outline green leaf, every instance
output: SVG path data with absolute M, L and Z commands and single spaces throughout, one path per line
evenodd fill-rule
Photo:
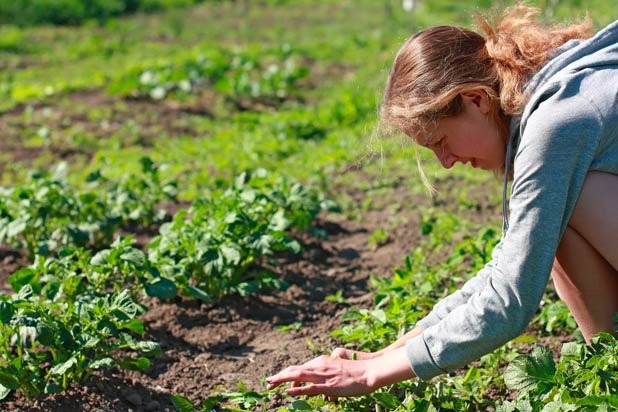
M 11 390 L 15 390 L 19 389 L 20 385 L 19 381 L 13 374 L 8 372 L 5 370 L 0 370 L 0 385 L 5 388 Z
M 561 351 L 561 358 L 565 359 L 576 360 L 582 360 L 584 356 L 585 350 L 585 346 L 576 342 L 567 342 L 563 344 Z
M 313 410 L 313 409 L 310 404 L 303 400 L 294 400 L 290 405 L 293 411 L 309 411 Z
M 136 343 L 135 347 L 139 352 L 145 356 L 152 357 L 157 357 L 161 356 L 162 352 L 160 345 L 156 342 L 152 341 L 143 341 Z
M 144 325 L 142 321 L 138 319 L 132 319 L 127 322 L 122 323 L 120 326 L 122 329 L 126 329 L 129 330 L 138 335 L 143 335 L 144 331 Z
M 10 393 L 11 391 L 12 390 L 8 388 L 1 384 L 0 385 L 0 400 L 1 400 L 5 399 Z
M 395 395 L 385 392 L 377 392 L 372 395 L 380 405 L 388 409 L 394 409 L 398 408 L 401 404 L 399 400 Z
M 230 245 L 222 245 L 220 248 L 221 255 L 224 257 L 226 262 L 233 265 L 238 265 L 241 260 L 241 254 L 237 247 Z
M 543 407 L 542 412 L 569 412 L 577 410 L 577 408 L 575 405 L 564 403 L 560 401 L 552 401 L 548 403 Z
M 14 307 L 10 302 L 4 301 L 0 301 L 0 322 L 7 324 L 11 319 L 15 312 L 15 308 Z
M 166 278 L 158 277 L 160 278 L 155 278 L 145 285 L 145 288 L 147 295 L 163 300 L 170 299 L 174 298 L 177 294 L 178 289 L 174 282 Z
M 51 368 L 50 372 L 52 375 L 56 375 L 63 376 L 73 367 L 78 364 L 77 363 L 77 359 L 75 357 L 71 357 L 70 359 Z
M 202 411 L 210 411 L 219 403 L 224 400 L 224 397 L 219 395 L 215 395 L 217 396 L 211 396 L 209 397 L 201 403 L 200 407 Z
M 19 326 L 19 333 L 20 341 L 24 346 L 28 346 L 32 345 L 35 341 L 37 337 L 37 331 L 36 327 L 32 326 Z
M 271 218 L 269 224 L 269 229 L 276 231 L 285 231 L 290 225 L 290 221 L 286 218 L 285 214 L 285 210 L 279 209 Z
M 107 261 L 108 258 L 111 253 L 111 249 L 106 249 L 100 251 L 94 255 L 91 259 L 90 264 L 95 266 L 104 265 Z
M 133 358 L 129 357 L 124 357 L 119 363 L 120 367 L 127 370 L 144 371 L 149 368 L 151 363 L 149 359 L 144 357 Z
M 43 322 L 39 322 L 36 327 L 37 333 L 37 340 L 42 344 L 46 346 L 52 346 L 55 341 L 55 330 L 48 324 Z
M 122 260 L 133 263 L 137 265 L 139 265 L 143 264 L 145 260 L 145 256 L 143 252 L 139 249 L 131 248 L 131 249 L 123 253 L 120 257 Z
M 81 284 L 82 280 L 84 279 L 84 275 L 80 274 L 70 274 L 65 277 L 62 282 L 64 292 L 69 296 L 73 297 L 77 295 L 79 291 Z
M 211 303 L 212 299 L 208 293 L 201 289 L 190 285 L 188 285 L 187 288 L 188 292 L 192 295 L 201 300 L 207 303 Z
M 513 402 L 509 401 L 505 401 L 504 403 L 496 406 L 496 412 L 533 412 L 532 406 L 528 400 L 518 400 Z
M 223 260 L 218 250 L 213 248 L 207 250 L 200 255 L 200 261 L 204 267 L 204 271 L 207 276 L 211 276 L 216 275 L 220 273 L 223 266 Z
M 183 396 L 179 395 L 172 395 L 171 400 L 177 411 L 182 412 L 190 412 L 194 411 L 195 407 L 193 403 L 187 398 Z
M 41 286 L 38 280 L 37 272 L 31 268 L 22 268 L 13 273 L 8 279 L 8 283 L 11 285 L 12 289 L 16 292 L 20 290 L 23 286 L 27 285 L 31 285 L 35 291 L 40 291 Z
M 49 382 L 45 385 L 44 392 L 46 394 L 54 394 L 62 392 L 63 388 L 59 385 L 53 382 Z
M 555 383 L 554 378 L 556 370 L 552 352 L 546 348 L 541 346 L 536 346 L 533 350 L 530 356 L 519 356 L 512 360 L 506 369 L 504 375 L 504 380 L 507 388 L 519 390 L 522 394 L 534 391 L 541 393 L 547 392 Z
M 92 361 L 88 364 L 89 369 L 112 368 L 115 364 L 115 360 L 110 357 L 104 357 L 106 358 L 97 359 Z
M 386 323 L 387 322 L 387 318 L 385 313 L 384 311 L 380 309 L 377 309 L 370 312 L 371 316 L 377 320 L 382 323 Z
M 97 331 L 102 334 L 108 336 L 113 336 L 117 334 L 118 330 L 116 326 L 113 322 L 108 319 L 103 319 L 97 323 Z
M 272 253 L 272 247 L 275 242 L 275 238 L 269 234 L 264 234 L 259 237 L 251 246 L 258 251 L 261 255 L 267 255 Z

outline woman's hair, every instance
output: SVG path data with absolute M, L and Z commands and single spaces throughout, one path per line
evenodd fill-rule
M 538 71 L 548 60 L 552 51 L 572 38 L 588 38 L 591 25 L 588 18 L 581 24 L 543 26 L 537 18 L 539 9 L 519 4 L 505 10 L 493 24 L 486 18 L 479 23 L 485 36 L 463 28 L 448 26 L 433 27 L 421 31 L 406 41 L 397 54 L 388 78 L 381 109 L 382 120 L 388 125 L 396 127 L 420 143 L 426 143 L 439 119 L 459 113 L 462 108 L 461 93 L 471 90 L 483 90 L 489 95 L 492 106 L 492 118 L 496 121 L 522 112 L 527 98 L 524 94 L 524 87 L 529 78 Z

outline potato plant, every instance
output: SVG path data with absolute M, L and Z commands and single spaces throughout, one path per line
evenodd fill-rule
M 618 340 L 610 334 L 603 333 L 593 337 L 590 345 L 574 342 L 565 343 L 562 348 L 560 360 L 556 363 L 550 350 L 542 346 L 535 347 L 531 354 L 518 356 L 511 361 L 504 374 L 504 379 L 508 387 L 519 391 L 515 402 L 504 402 L 496 410 L 500 412 L 561 410 L 562 411 L 609 411 L 618 409 Z
M 163 201 L 176 201 L 176 181 L 161 178 L 158 166 L 149 159 L 144 157 L 141 161 L 142 167 L 142 175 L 138 176 L 131 175 L 117 182 L 105 178 L 101 172 L 92 173 L 87 180 L 86 189 L 79 189 L 67 180 L 68 169 L 64 162 L 51 171 L 34 172 L 26 183 L 8 188 L 0 188 L 0 243 L 4 243 L 20 249 L 26 249 L 32 257 L 37 254 L 48 255 L 66 245 L 100 248 L 107 246 L 113 241 L 114 233 L 123 226 L 131 224 L 145 226 L 166 219 L 166 212 L 157 207 Z
M 277 106 L 295 94 L 298 81 L 309 74 L 308 68 L 298 63 L 299 58 L 293 55 L 290 46 L 279 48 L 257 52 L 238 50 L 233 51 L 217 48 L 210 48 L 197 57 L 187 59 L 181 62 L 170 62 L 151 67 L 133 69 L 110 85 L 107 90 L 113 94 L 118 94 L 133 98 L 159 100 L 172 96 L 180 97 L 194 93 L 203 87 L 211 87 L 237 106 L 247 103 L 260 103 L 272 106 Z
M 261 267 L 266 257 L 276 252 L 298 253 L 301 245 L 286 232 L 292 228 L 307 230 L 318 212 L 324 208 L 333 208 L 332 204 L 301 185 L 284 179 L 275 180 L 263 170 L 257 170 L 253 174 L 244 173 L 237 177 L 233 185 L 226 192 L 196 200 L 189 209 L 179 211 L 171 221 L 162 225 L 158 236 L 148 245 L 150 261 L 157 266 L 163 275 L 175 280 L 176 284 L 188 294 L 206 301 L 215 301 L 227 294 L 237 293 L 243 296 L 256 292 L 264 287 L 284 288 L 286 284 Z
M 95 370 L 117 365 L 125 369 L 144 370 L 150 366 L 149 357 L 161 354 L 158 343 L 138 340 L 144 329 L 142 322 L 135 317 L 144 311 L 130 296 L 128 291 L 110 294 L 96 295 L 89 293 L 73 295 L 59 293 L 52 299 L 34 292 L 30 285 L 25 285 L 13 296 L 0 296 L 0 398 L 4 398 L 13 390 L 18 390 L 30 398 L 43 394 L 57 393 L 67 388 L 70 383 L 84 380 Z M 138 356 L 130 356 L 132 350 Z

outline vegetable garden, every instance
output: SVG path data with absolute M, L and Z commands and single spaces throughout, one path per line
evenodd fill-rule
M 618 341 L 605 333 L 586 346 L 572 317 L 549 285 L 535 318 L 523 335 L 460 371 L 425 382 L 414 380 L 384 388 L 369 396 L 330 402 L 321 398 L 290 398 L 280 389 L 266 390 L 264 378 L 288 365 L 297 364 L 341 346 L 376 351 L 396 339 L 483 266 L 499 238 L 501 223 L 501 182 L 489 174 L 459 166 L 445 172 L 423 148 L 418 151 L 427 173 L 440 192 L 430 198 L 419 176 L 413 147 L 402 138 L 375 138 L 377 106 L 388 68 L 400 43 L 413 31 L 433 24 L 471 24 L 470 14 L 490 8 L 491 2 L 420 2 L 413 11 L 402 10 L 400 1 L 95 1 L 86 7 L 70 0 L 72 18 L 58 21 L 36 14 L 39 1 L 29 0 L 28 15 L 0 27 L 0 131 L 0 291 L 0 406 L 6 411 L 366 411 L 609 411 L 618 409 Z M 579 1 L 536 2 L 551 18 L 580 17 L 585 10 Z M 597 28 L 618 17 L 611 1 L 599 0 L 585 4 Z M 11 3 L 0 0 L 0 10 L 12 10 Z

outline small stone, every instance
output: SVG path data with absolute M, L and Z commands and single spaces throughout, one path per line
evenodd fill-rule
M 103 382 L 99 380 L 96 380 L 95 383 L 95 385 L 99 391 L 104 392 L 105 390 L 105 386 Z
M 133 405 L 140 407 L 142 403 L 142 399 L 141 396 L 135 391 L 131 390 L 127 390 L 122 392 L 123 395 L 126 400 Z
M 154 400 L 149 402 L 145 405 L 145 410 L 148 412 L 155 412 L 160 410 L 160 404 L 158 401 Z

